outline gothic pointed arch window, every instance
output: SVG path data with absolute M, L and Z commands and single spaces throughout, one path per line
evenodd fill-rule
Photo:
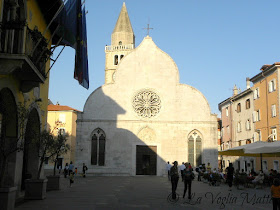
M 198 166 L 202 164 L 202 140 L 201 136 L 203 136 L 198 132 L 196 131 L 192 131 L 188 138 L 188 162 L 190 162 L 192 166 Z
M 106 137 L 105 133 L 102 129 L 98 128 L 93 131 L 91 139 L 91 164 L 93 165 L 104 166 L 105 164 L 105 149 Z

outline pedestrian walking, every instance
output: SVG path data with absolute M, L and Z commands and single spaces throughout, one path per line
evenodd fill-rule
M 232 189 L 232 185 L 233 179 L 234 169 L 231 162 L 230 164 L 229 162 L 229 167 L 226 168 L 227 174 L 227 180 L 229 187 L 230 192 Z
M 178 166 L 178 162 L 176 161 L 174 161 L 173 165 L 170 170 L 171 179 L 172 187 L 172 199 L 174 199 L 175 201 L 176 197 L 176 192 L 177 186 L 179 179 L 178 167 L 176 166 Z
M 183 161 L 181 166 L 180 164 L 180 170 L 181 174 L 182 182 L 184 181 L 184 176 L 183 178 L 184 174 L 184 169 L 186 168 L 184 163 Z
M 84 179 L 86 176 L 86 172 L 88 169 L 86 165 L 85 164 L 84 162 L 83 165 L 83 169 L 82 167 L 83 175 Z
M 68 163 L 65 164 L 64 173 L 64 177 L 66 178 L 67 177 L 69 168 Z
M 168 160 L 166 167 L 166 169 L 168 174 L 168 178 L 169 182 L 171 179 L 170 174 L 170 170 L 172 166 L 169 162 Z
M 280 185 L 279 187 L 280 183 L 280 180 L 276 178 L 273 181 L 273 185 L 271 187 L 271 195 L 273 202 L 273 210 L 280 210 Z
M 70 183 L 70 187 L 72 187 L 72 185 L 74 182 L 74 172 L 71 172 L 69 176 Z
M 185 166 L 186 166 L 183 172 L 184 174 L 184 190 L 183 197 L 184 199 L 187 189 L 188 191 L 188 199 L 191 199 L 191 189 L 192 181 L 194 178 L 195 177 L 190 164 L 186 163 Z
M 69 176 L 72 171 L 73 173 L 74 166 L 72 160 L 69 165 L 69 170 L 68 168 L 69 172 Z

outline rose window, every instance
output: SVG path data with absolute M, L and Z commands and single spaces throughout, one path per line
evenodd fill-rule
M 152 91 L 146 90 L 144 90 L 135 95 L 133 99 L 133 107 L 136 113 L 140 116 L 145 118 L 149 118 L 155 116 L 159 113 L 161 106 L 161 102 L 160 98 L 157 94 Z

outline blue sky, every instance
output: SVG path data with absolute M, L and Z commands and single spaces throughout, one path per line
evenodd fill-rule
M 280 21 L 279 15 L 280 1 L 273 0 L 267 1 L 257 0 L 137 0 L 125 0 L 130 19 L 136 38 L 136 46 L 138 46 L 146 35 L 147 31 L 143 30 L 149 23 L 152 28 L 150 35 L 157 46 L 170 55 L 177 64 L 180 74 L 180 82 L 193 86 L 203 93 L 210 105 L 212 113 L 219 113 L 218 103 L 231 96 L 234 84 L 243 91 L 246 86 L 246 77 L 252 77 L 258 73 L 263 64 L 271 64 L 279 61 Z M 49 97 L 54 103 L 58 102 L 62 105 L 67 105 L 82 111 L 87 98 L 95 89 L 104 84 L 104 76 L 105 58 L 104 47 L 111 44 L 111 36 L 123 3 L 123 0 L 86 0 L 87 18 L 88 48 L 89 70 L 90 87 L 88 91 L 73 79 L 75 51 L 69 47 L 65 49 L 51 70 L 50 80 Z M 61 50 L 56 49 L 55 55 Z

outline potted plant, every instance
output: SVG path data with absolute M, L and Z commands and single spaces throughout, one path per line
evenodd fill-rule
M 70 148 L 70 147 L 66 142 L 69 135 L 67 134 L 60 134 L 59 132 L 59 135 L 55 137 L 54 143 L 52 147 L 49 155 L 51 156 L 54 163 L 53 174 L 52 176 L 47 176 L 48 181 L 47 186 L 47 190 L 59 190 L 60 188 L 60 175 L 56 175 L 56 168 L 59 156 L 60 156 L 67 153 Z
M 48 131 L 45 130 L 40 133 L 40 135 L 32 139 L 34 146 L 36 146 L 40 160 L 39 162 L 39 166 L 36 179 L 30 179 L 25 181 L 26 188 L 25 193 L 25 199 L 45 199 L 46 197 L 46 193 L 47 181 L 49 180 L 42 178 L 41 180 L 41 172 L 46 155 L 50 153 L 52 150 L 55 141 L 54 136 L 50 133 L 52 132 Z
M 0 209 L 14 209 L 17 187 L 14 186 L 14 183 L 10 182 L 5 175 L 6 173 L 7 167 L 10 157 L 16 153 L 14 152 L 19 152 L 23 150 L 23 139 L 25 127 L 25 122 L 28 116 L 28 112 L 26 108 L 20 103 L 16 107 L 16 112 L 14 109 L 15 107 L 10 105 L 6 103 L 1 103 L 0 106 L 0 201 L 1 205 Z M 18 123 L 18 129 L 19 133 L 13 132 L 13 137 L 6 135 L 9 125 L 9 123 L 13 121 Z M 3 95 L 7 98 L 8 96 Z

